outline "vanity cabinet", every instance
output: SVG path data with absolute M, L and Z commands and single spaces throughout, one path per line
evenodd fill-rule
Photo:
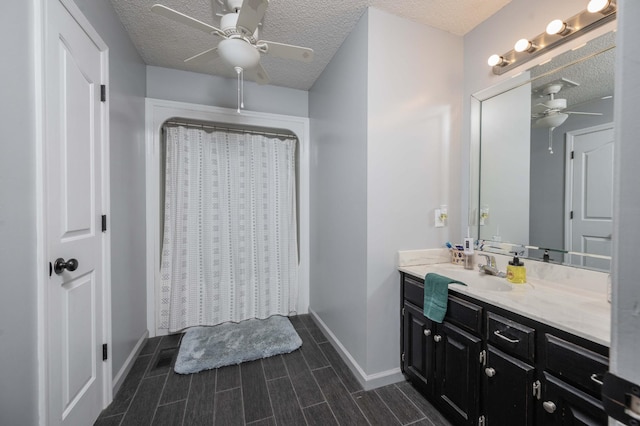
M 424 288 L 423 282 L 407 274 L 402 281 L 402 340 L 401 351 L 402 369 L 406 377 L 425 394 L 438 399 L 440 409 L 446 412 L 448 417 L 455 419 L 457 424 L 475 426 L 479 411 L 479 388 L 481 370 L 478 362 L 482 348 L 481 329 L 482 307 L 458 298 L 450 297 L 447 319 L 440 325 L 423 316 Z
M 405 343 L 401 353 L 402 367 L 406 376 L 411 378 L 412 381 L 416 386 L 425 391 L 430 391 L 433 384 L 434 364 L 435 353 L 434 348 L 435 343 L 432 337 L 434 328 L 434 323 L 423 315 L 422 309 L 415 306 L 410 303 L 404 303 L 402 312 L 403 322 L 403 334 L 402 338 Z
M 478 361 L 482 346 L 482 340 L 478 337 L 461 329 L 445 320 L 442 324 L 437 324 L 435 337 L 436 345 L 436 353 L 434 369 L 435 382 L 434 394 L 438 401 L 441 408 L 451 419 L 455 419 L 456 424 L 467 425 L 475 425 L 479 414 L 480 372 L 480 365 Z
M 533 424 L 535 399 L 534 393 L 540 386 L 536 380 L 534 363 L 535 359 L 535 329 L 487 310 L 486 317 L 486 357 L 484 361 L 484 415 L 486 424 L 509 424 L 527 426 Z
M 467 426 L 538 425 L 607 425 L 607 418 L 600 401 L 601 381 L 608 368 L 608 348 L 468 296 L 450 290 L 446 317 L 440 325 L 423 316 L 424 285 L 421 279 L 402 273 L 401 282 L 401 353 L 403 374 L 454 424 Z
M 573 343 L 548 332 L 544 337 L 544 359 L 543 401 L 540 407 L 539 412 L 540 424 L 557 425 L 607 425 L 607 418 L 600 398 L 603 377 L 608 369 L 608 358 L 597 352 L 598 348 L 594 347 L 589 348 Z

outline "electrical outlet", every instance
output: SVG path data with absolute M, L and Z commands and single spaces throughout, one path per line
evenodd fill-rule
M 435 228 L 444 227 L 446 223 L 446 213 L 443 214 L 442 210 L 440 209 L 435 209 Z
M 489 221 L 489 209 L 487 206 L 483 206 L 480 210 L 480 217 L 479 222 L 480 226 L 483 226 L 488 225 Z

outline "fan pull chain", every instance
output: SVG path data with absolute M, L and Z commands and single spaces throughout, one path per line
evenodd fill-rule
M 552 134 L 554 127 L 550 127 L 549 130 L 549 144 L 548 151 L 549 149 L 549 154 L 553 154 L 553 134 Z
M 234 68 L 237 73 L 238 79 L 238 87 L 237 106 L 238 104 L 237 111 L 239 113 L 241 113 L 241 109 L 245 108 L 244 107 L 243 96 L 243 68 L 239 67 Z

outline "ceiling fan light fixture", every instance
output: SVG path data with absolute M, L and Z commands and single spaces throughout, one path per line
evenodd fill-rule
M 536 121 L 536 125 L 542 127 L 555 128 L 563 124 L 568 118 L 568 114 L 562 113 L 554 113 L 556 114 L 551 114 L 541 118 Z
M 223 60 L 233 67 L 239 67 L 243 69 L 251 69 L 256 67 L 260 60 L 260 54 L 257 49 L 247 42 L 240 39 L 226 39 L 219 42 L 218 49 L 220 56 Z

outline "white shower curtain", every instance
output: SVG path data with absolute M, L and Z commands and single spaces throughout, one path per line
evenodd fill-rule
M 265 318 L 275 314 L 287 315 L 296 311 L 298 278 L 298 266 L 295 182 L 295 139 L 286 139 L 257 134 L 218 131 L 210 132 L 196 127 L 166 127 L 165 216 L 161 268 L 160 327 L 174 331 L 197 325 L 214 325 L 229 321 L 236 322 L 252 318 Z

